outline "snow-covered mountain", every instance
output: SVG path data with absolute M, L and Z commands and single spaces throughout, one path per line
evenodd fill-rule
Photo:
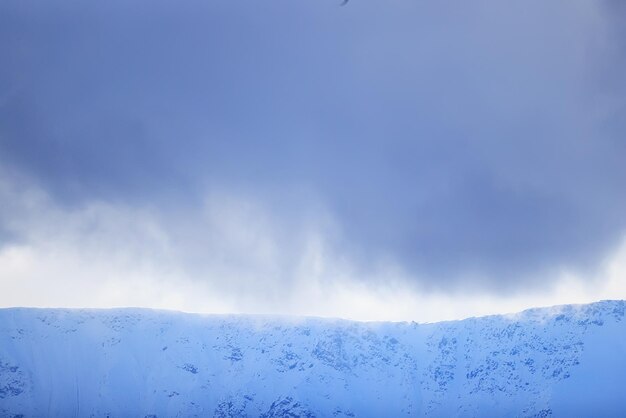
M 624 301 L 606 301 L 587 305 L 534 309 L 513 315 L 495 316 L 430 324 L 402 323 L 367 323 L 325 319 L 203 315 L 139 309 L 89 310 L 42 309 L 0 309 L 0 417 L 264 417 L 399 417 L 410 416 L 449 417 L 626 417 L 626 325 Z

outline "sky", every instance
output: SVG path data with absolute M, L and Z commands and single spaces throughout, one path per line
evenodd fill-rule
M 96 1 L 7 0 L 0 3 L 0 306 L 91 307 L 136 306 L 216 313 L 259 313 L 342 317 L 354 319 L 431 321 L 514 311 L 528 307 L 626 298 L 626 61 L 626 4 L 618 0 L 492 1 L 352 0 L 343 7 L 335 0 Z

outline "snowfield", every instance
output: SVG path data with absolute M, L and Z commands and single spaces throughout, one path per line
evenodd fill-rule
M 493 316 L 430 324 L 404 323 L 373 323 L 313 318 L 203 315 L 141 309 L 81 310 L 16 308 L 0 309 L 0 417 L 336 417 L 626 417 L 626 326 L 624 301 L 605 301 L 592 304 L 534 309 L 513 315 Z

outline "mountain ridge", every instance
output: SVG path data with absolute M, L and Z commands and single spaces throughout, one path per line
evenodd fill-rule
M 361 323 L 375 323 L 410 324 L 415 323 L 420 325 L 435 324 L 464 321 L 472 319 L 478 319 L 494 317 L 507 317 L 516 316 L 535 311 L 557 310 L 565 308 L 580 308 L 592 305 L 606 303 L 626 303 L 625 299 L 604 299 L 593 302 L 585 303 L 558 304 L 533 307 L 526 308 L 518 311 L 513 311 L 481 315 L 473 315 L 456 319 L 448 319 L 433 321 L 420 322 L 416 320 L 364 320 L 330 316 L 305 315 L 301 315 L 261 313 L 220 313 L 196 312 L 173 309 L 134 306 L 112 307 L 38 307 L 22 306 L 0 307 L 0 311 L 24 310 L 28 311 L 37 310 L 70 311 L 68 312 L 90 311 L 99 312 L 132 311 L 162 313 L 203 316 L 208 317 L 247 317 L 280 320 L 284 318 L 285 322 L 303 320 L 314 320 L 343 321 Z
M 583 304 L 533 308 L 515 314 L 493 315 L 432 323 L 367 321 L 291 316 L 198 314 L 142 308 L 86 309 L 0 308 L 0 416 L 87 416 L 99 417 L 136 416 L 144 417 L 195 416 L 307 417 L 446 416 L 515 416 L 524 417 L 579 416 L 625 416 L 626 404 L 619 387 L 626 372 L 626 340 L 625 301 L 617 300 Z

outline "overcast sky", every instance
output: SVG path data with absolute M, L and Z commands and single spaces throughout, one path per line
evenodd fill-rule
M 142 306 L 206 312 L 282 313 L 372 319 L 432 320 L 515 310 L 528 306 L 589 301 L 601 298 L 626 298 L 626 8 L 624 1 L 554 0 L 511 1 L 352 0 L 344 7 L 334 0 L 94 1 L 58 1 L 4 0 L 0 6 L 0 306 Z

